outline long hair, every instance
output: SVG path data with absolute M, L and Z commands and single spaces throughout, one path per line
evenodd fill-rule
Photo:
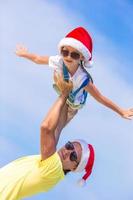
M 83 70 L 87 73 L 90 78 L 92 83 L 93 83 L 93 80 L 90 74 L 85 68 L 83 62 L 84 61 L 80 61 L 80 64 Z

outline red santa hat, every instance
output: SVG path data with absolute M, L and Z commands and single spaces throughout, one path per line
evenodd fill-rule
M 63 46 L 70 46 L 78 50 L 84 57 L 84 63 L 85 67 L 90 67 L 92 64 L 92 39 L 89 33 L 82 27 L 78 27 L 76 28 L 66 35 L 65 38 L 64 38 L 60 41 L 58 46 L 60 51 Z
M 82 152 L 81 159 L 79 164 L 74 172 L 81 172 L 85 170 L 85 174 L 83 176 L 81 180 L 79 180 L 79 185 L 82 186 L 85 184 L 87 179 L 90 175 L 91 174 L 94 162 L 94 158 L 95 156 L 93 146 L 91 144 L 87 144 L 84 140 L 76 140 L 76 142 L 80 143 L 82 150 Z

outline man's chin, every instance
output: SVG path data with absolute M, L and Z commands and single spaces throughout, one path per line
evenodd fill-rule
M 59 148 L 58 153 L 59 156 L 62 162 L 63 159 L 61 149 L 60 150 Z

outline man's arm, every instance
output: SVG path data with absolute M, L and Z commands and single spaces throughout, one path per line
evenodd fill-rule
M 59 97 L 58 99 L 52 107 L 46 117 L 43 121 L 41 125 L 41 131 L 40 129 L 41 135 L 40 139 L 41 147 L 41 152 L 42 160 L 46 159 L 47 158 L 53 154 L 56 150 L 56 144 L 57 142 L 54 134 L 55 132 L 55 130 L 58 124 L 62 109 L 64 106 L 64 105 L 66 102 L 67 97 L 69 93 L 72 89 L 72 83 L 70 82 L 66 83 L 68 82 L 62 81 L 64 80 L 60 77 L 58 77 L 57 79 L 56 77 L 56 82 L 58 82 L 57 84 L 59 85 L 62 93 Z
M 26 47 L 18 45 L 16 48 L 16 52 L 15 52 L 17 56 L 25 58 L 32 61 L 33 62 L 37 64 L 46 64 L 47 65 L 49 61 L 49 56 L 39 56 L 39 55 L 28 52 L 28 49 Z
M 54 133 L 60 117 L 61 111 L 66 101 L 67 97 L 67 94 L 66 96 L 62 94 L 55 103 L 52 107 L 48 114 L 44 120 L 41 125 L 41 155 L 43 160 L 45 159 L 51 155 L 56 151 L 56 141 Z

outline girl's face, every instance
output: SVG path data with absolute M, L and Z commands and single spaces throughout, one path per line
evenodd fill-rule
M 74 48 L 70 46 L 64 46 L 63 48 L 62 46 L 61 53 L 62 57 L 65 64 L 68 68 L 74 67 L 72 68 L 77 68 L 80 62 L 80 61 L 84 59 L 82 54 L 79 52 Z

